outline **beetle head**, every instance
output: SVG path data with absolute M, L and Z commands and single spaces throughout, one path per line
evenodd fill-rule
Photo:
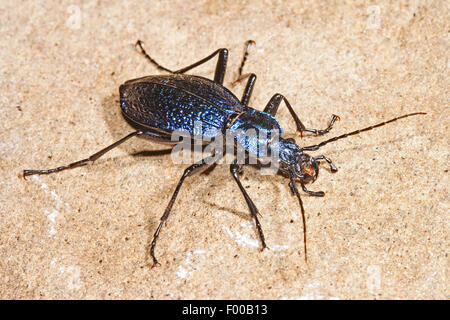
M 311 156 L 307 154 L 302 152 L 302 151 L 295 142 L 295 140 L 290 138 L 288 139 L 279 138 L 277 145 L 279 158 L 280 170 L 285 173 L 289 175 L 293 175 L 301 181 L 305 183 L 309 182 L 313 182 L 318 178 L 319 169 L 318 162 Z
M 293 169 L 295 174 L 299 179 L 305 183 L 314 182 L 317 178 L 319 173 L 319 169 L 318 162 L 311 156 L 307 154 L 300 152 L 297 156 L 295 165 L 293 165 Z

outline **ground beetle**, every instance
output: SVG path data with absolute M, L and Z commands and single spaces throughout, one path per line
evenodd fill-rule
M 323 197 L 325 192 L 308 190 L 304 184 L 315 181 L 318 176 L 319 170 L 318 163 L 323 160 L 329 164 L 331 172 L 336 172 L 337 168 L 330 159 L 322 155 L 313 157 L 303 151 L 314 151 L 327 144 L 349 136 L 358 134 L 413 115 L 426 114 L 422 112 L 410 113 L 369 127 L 341 135 L 311 146 L 299 147 L 293 139 L 285 139 L 281 137 L 281 128 L 274 116 L 283 100 L 295 123 L 298 131 L 320 135 L 328 133 L 339 116 L 333 115 L 327 128 L 322 130 L 306 128 L 299 119 L 289 102 L 283 95 L 277 93 L 270 100 L 262 112 L 248 106 L 256 78 L 255 73 L 242 74 L 249 48 L 255 42 L 250 40 L 246 42 L 246 49 L 239 70 L 239 76 L 235 83 L 248 78 L 243 95 L 240 100 L 223 85 L 228 55 L 228 49 L 219 49 L 203 59 L 191 65 L 176 71 L 170 70 L 160 65 L 146 53 L 140 40 L 134 45 L 140 49 L 141 54 L 160 70 L 170 73 L 170 75 L 148 76 L 127 81 L 120 86 L 120 102 L 123 115 L 137 130 L 86 159 L 53 169 L 45 170 L 23 170 L 23 176 L 52 173 L 80 166 L 96 160 L 106 153 L 134 136 L 146 136 L 158 142 L 172 142 L 171 135 L 174 131 L 180 130 L 194 135 L 193 123 L 197 121 L 202 122 L 205 129 L 216 129 L 217 135 L 227 130 L 232 133 L 236 132 L 235 144 L 241 144 L 247 152 L 261 158 L 261 149 L 256 148 L 254 142 L 242 143 L 237 136 L 238 130 L 254 129 L 268 133 L 268 137 L 263 143 L 267 149 L 278 151 L 279 171 L 289 177 L 289 187 L 298 199 L 301 210 L 303 224 L 305 261 L 307 261 L 305 211 L 296 183 L 300 183 L 302 190 L 309 195 Z M 209 157 L 193 164 L 186 169 L 178 183 L 166 209 L 154 234 L 150 251 L 154 266 L 159 264 L 154 253 L 156 242 L 162 227 L 167 219 L 185 178 L 201 169 L 205 169 L 211 162 Z M 243 165 L 234 161 L 230 166 L 231 173 L 245 199 L 256 225 L 263 251 L 266 246 L 264 235 L 258 217 L 258 210 L 243 186 L 238 175 L 242 170 Z M 203 77 L 184 74 L 188 71 L 219 55 L 213 81 Z M 277 130 L 280 134 L 279 139 L 271 140 L 270 134 Z

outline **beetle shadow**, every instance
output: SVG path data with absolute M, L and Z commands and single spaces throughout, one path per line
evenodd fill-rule
M 220 210 L 226 211 L 246 220 L 253 221 L 253 217 L 251 215 L 249 210 L 243 211 L 238 210 L 230 206 L 222 206 L 217 204 L 211 201 L 203 200 L 202 202 L 205 204 Z M 252 177 L 260 168 L 260 166 L 256 165 L 250 165 L 254 168 L 252 170 L 248 170 L 247 176 L 241 175 L 241 183 L 243 183 L 244 187 L 247 191 L 247 187 L 245 185 L 249 184 L 253 184 L 258 180 Z M 272 194 L 273 193 L 279 196 L 282 192 L 280 185 L 276 182 L 271 179 L 267 179 L 267 183 L 271 185 Z M 247 205 L 243 196 L 241 192 L 230 174 L 229 176 L 233 187 L 238 193 L 237 200 L 242 202 L 248 210 Z M 217 192 L 222 192 L 224 191 L 217 188 L 221 188 L 221 184 L 212 186 L 210 189 L 210 193 Z M 250 196 L 257 206 L 258 198 Z M 227 203 L 231 204 L 230 202 Z
M 252 219 L 251 215 L 250 217 L 250 212 L 239 211 L 233 208 L 229 207 L 221 206 L 211 201 L 205 200 L 203 200 L 202 203 L 203 203 L 210 206 L 214 208 L 222 211 L 226 211 L 235 215 L 242 219 L 249 221 L 253 220 Z
M 221 210 L 234 215 L 238 218 L 234 223 L 239 224 L 243 221 L 250 222 L 252 226 L 251 231 L 247 231 L 253 233 L 252 238 L 260 242 L 260 237 L 257 229 L 254 224 L 254 219 L 240 190 L 230 174 L 229 175 L 231 186 L 237 192 L 234 201 L 227 200 L 225 205 L 220 205 L 210 200 L 202 200 L 203 203 L 215 209 Z M 241 176 L 241 183 L 243 183 L 244 187 L 249 193 L 249 195 L 254 202 L 257 208 L 259 207 L 258 200 L 266 198 L 265 194 L 260 193 L 258 198 L 255 193 L 256 188 L 251 188 L 254 190 L 249 190 L 247 186 L 252 185 L 253 187 L 262 180 L 254 177 L 258 171 L 258 165 L 251 165 L 253 168 L 245 174 Z M 267 183 L 271 186 L 269 188 L 274 200 L 281 199 L 286 193 L 285 188 L 280 185 L 275 179 L 267 179 L 262 179 Z M 216 193 L 223 194 L 222 184 L 216 184 L 210 188 L 208 194 Z M 260 221 L 264 221 L 264 212 L 259 209 L 259 217 Z M 242 209 L 240 210 L 236 209 L 237 206 Z M 236 202 L 240 202 L 236 207 Z

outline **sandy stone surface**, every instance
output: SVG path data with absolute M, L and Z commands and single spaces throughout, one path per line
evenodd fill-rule
M 115 4 L 98 1 L 0 1 L 0 298 L 13 299 L 97 298 L 104 299 L 307 299 L 448 299 L 449 161 L 449 5 L 447 1 L 339 2 L 333 4 L 317 1 L 129 1 Z M 47 169 L 86 157 L 133 131 L 120 114 L 118 86 L 128 79 L 161 73 L 136 52 L 133 45 L 137 39 L 143 40 L 150 55 L 169 68 L 181 68 L 224 46 L 231 51 L 225 83 L 239 98 L 245 85 L 229 86 L 236 76 L 246 39 L 255 39 L 245 70 L 259 75 L 250 106 L 261 110 L 276 91 L 285 94 L 307 127 L 324 128 L 333 113 L 342 117 L 327 138 L 410 112 L 423 111 L 428 115 L 414 117 L 328 145 L 313 154 L 330 156 L 340 171 L 332 175 L 323 164 L 318 180 L 308 188 L 327 192 L 324 198 L 302 196 L 307 214 L 308 264 L 304 261 L 302 224 L 297 199 L 291 195 L 286 177 L 261 175 L 258 168 L 246 166 L 241 180 L 262 214 L 261 223 L 270 249 L 260 253 L 258 235 L 243 198 L 225 165 L 216 167 L 212 172 L 187 179 L 169 220 L 162 231 L 156 251 L 162 265 L 152 269 L 149 248 L 156 226 L 186 165 L 172 163 L 168 147 L 137 138 L 115 149 L 91 165 L 47 176 L 19 177 L 23 169 Z M 302 146 L 320 142 L 324 137 L 300 137 L 284 105 L 277 116 L 286 133 Z M 212 77 L 215 61 L 192 71 L 198 75 Z

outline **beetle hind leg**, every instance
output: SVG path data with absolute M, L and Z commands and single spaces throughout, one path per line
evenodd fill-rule
M 244 54 L 242 58 L 240 66 L 238 70 L 238 78 L 231 84 L 234 85 L 243 80 L 251 76 L 252 74 L 253 73 L 242 74 L 243 69 L 245 65 L 249 52 L 251 45 L 255 45 L 256 44 L 254 40 L 247 40 L 245 44 L 246 46 L 246 50 L 245 48 Z
M 228 55 L 228 50 L 225 48 L 218 49 L 208 56 L 188 66 L 178 70 L 173 71 L 161 65 L 148 55 L 142 45 L 143 42 L 141 40 L 137 40 L 135 47 L 139 47 L 141 54 L 154 65 L 160 70 L 168 72 L 172 74 L 182 74 L 192 69 L 205 63 L 213 58 L 217 55 L 219 55 L 217 62 L 216 68 L 215 70 L 214 81 L 220 84 L 223 84 L 227 63 Z

